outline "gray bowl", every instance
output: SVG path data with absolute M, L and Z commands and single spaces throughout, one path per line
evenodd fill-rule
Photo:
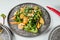
M 12 40 L 12 36 L 8 28 L 4 25 L 0 24 L 0 28 L 4 29 L 3 30 L 2 34 L 1 32 L 0 34 L 0 38 L 3 40 Z
M 60 25 L 56 27 L 51 31 L 51 32 L 49 36 L 49 39 L 47 40 L 60 40 Z
M 22 36 L 29 37 L 34 37 L 39 35 L 43 32 L 49 27 L 51 20 L 50 16 L 46 9 L 39 5 L 34 3 L 22 3 L 24 4 L 20 4 L 11 9 L 11 10 L 8 15 L 7 21 L 8 21 L 8 25 L 9 25 L 11 30 L 15 33 Z M 18 25 L 13 25 L 9 23 L 9 22 L 14 21 L 9 19 L 15 14 L 13 13 L 25 5 L 28 6 L 30 5 L 34 7 L 35 6 L 39 6 L 43 13 L 43 17 L 45 22 L 44 26 L 43 24 L 42 26 L 39 30 L 39 32 L 35 34 L 28 32 L 27 32 L 23 30 L 18 29 L 17 26 Z

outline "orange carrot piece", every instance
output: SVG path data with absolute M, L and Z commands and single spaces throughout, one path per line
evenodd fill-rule
M 19 24 L 21 22 L 10 22 L 10 24 Z

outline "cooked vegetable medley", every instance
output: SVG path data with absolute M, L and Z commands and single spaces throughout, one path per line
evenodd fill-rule
M 44 19 L 42 17 L 42 12 L 38 6 L 30 7 L 32 6 L 25 6 L 23 7 L 22 7 L 14 13 L 14 16 L 10 19 L 15 21 L 13 22 L 9 22 L 12 24 L 17 24 L 18 25 L 18 29 L 22 29 L 28 32 L 37 33 L 41 26 L 42 25 L 44 24 Z

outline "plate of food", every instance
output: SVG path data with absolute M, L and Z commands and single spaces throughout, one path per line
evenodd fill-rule
M 7 22 L 8 20 L 8 25 L 9 25 L 11 30 L 15 33 L 22 36 L 29 37 L 33 37 L 39 35 L 43 32 L 49 27 L 51 20 L 50 16 L 46 9 L 39 5 L 34 3 L 24 3 L 20 4 L 11 9 L 11 10 L 8 15 Z
M 12 36 L 8 28 L 4 25 L 3 26 L 0 22 L 0 40 L 12 40 Z

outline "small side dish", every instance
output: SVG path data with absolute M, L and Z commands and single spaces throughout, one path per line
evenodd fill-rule
M 10 20 L 14 20 L 14 22 L 10 22 L 10 24 L 12 24 L 16 25 L 17 24 L 18 25 L 18 29 L 22 29 L 28 32 L 37 33 L 38 33 L 38 31 L 44 23 L 44 20 L 42 16 L 43 15 L 41 9 L 37 6 L 32 7 L 30 6 L 25 6 L 23 7 L 22 7 L 14 13 L 13 17 L 11 18 L 10 19 Z
M 0 40 L 11 40 L 12 38 L 11 39 L 12 36 L 8 28 L 4 25 L 0 23 Z

